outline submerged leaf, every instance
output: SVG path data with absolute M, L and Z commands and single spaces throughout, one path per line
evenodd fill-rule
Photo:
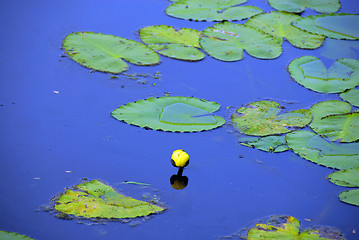
M 359 89 L 351 89 L 347 91 L 340 94 L 340 97 L 344 100 L 348 102 L 354 106 L 359 107 Z
M 329 175 L 328 178 L 331 182 L 337 185 L 347 187 L 359 187 L 359 168 L 353 168 L 351 169 L 347 169 L 340 171 L 335 172 Z
M 240 137 L 239 140 L 240 144 L 246 146 L 255 148 L 263 151 L 270 152 L 275 152 L 273 153 L 282 152 L 288 150 L 288 148 L 285 141 L 285 136 L 275 136 L 257 137 L 247 136 L 245 137 Z
M 350 190 L 342 192 L 339 195 L 340 200 L 346 203 L 351 204 L 357 206 L 359 206 L 359 189 L 354 189 L 356 190 Z
M 294 80 L 305 87 L 314 91 L 325 93 L 339 93 L 352 88 L 359 85 L 359 61 L 355 59 L 339 59 L 333 63 L 331 67 L 328 70 L 319 58 L 312 56 L 302 56 L 302 57 L 292 60 L 288 66 L 288 70 Z
M 3 240 L 33 240 L 33 238 L 28 237 L 24 235 L 21 235 L 17 233 L 5 231 L 0 231 L 0 239 Z
M 274 8 L 281 11 L 292 12 L 299 13 L 304 11 L 306 7 L 310 8 L 318 12 L 325 13 L 332 13 L 337 12 L 340 8 L 341 5 L 339 0 L 268 0 L 269 4 Z
M 151 97 L 145 100 L 140 100 L 136 102 L 131 102 L 116 109 L 111 113 L 113 117 L 126 123 L 142 127 L 147 127 L 155 130 L 159 130 L 175 132 L 193 132 L 213 129 L 223 125 L 226 121 L 221 117 L 212 115 L 212 113 L 219 109 L 220 105 L 214 102 L 196 98 L 176 96 L 178 97 L 163 97 L 157 98 Z
M 337 59 L 344 58 L 350 58 L 357 59 L 359 55 L 355 52 L 359 50 L 359 41 L 343 40 L 333 39 L 330 38 L 326 39 L 323 46 L 319 49 L 320 51 L 320 55 L 327 58 L 335 60 Z

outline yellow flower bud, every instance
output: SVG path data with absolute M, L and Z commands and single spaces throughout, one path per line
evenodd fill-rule
M 172 165 L 176 167 L 186 167 L 189 163 L 189 156 L 184 150 L 180 149 L 179 150 L 175 150 L 172 155 L 171 160 Z

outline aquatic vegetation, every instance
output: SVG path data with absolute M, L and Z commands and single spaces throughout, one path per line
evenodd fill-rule
M 5 231 L 0 231 L 0 239 L 5 240 L 33 240 L 33 238 L 28 237 L 24 235 L 21 235 L 17 233 Z
M 359 187 L 359 168 L 353 168 L 335 172 L 329 175 L 328 178 L 331 182 L 337 185 L 347 187 Z M 341 192 L 339 195 L 340 200 L 346 203 L 351 204 L 357 206 L 359 206 L 359 189 L 355 189 L 353 190 L 349 190 Z
M 359 41 L 346 40 L 342 40 L 327 38 L 329 39 L 326 39 L 323 45 L 319 50 L 321 56 L 334 60 L 342 58 L 349 58 L 358 59 L 358 55 L 355 51 L 359 51 Z
M 344 92 L 340 94 L 340 97 L 344 100 L 348 102 L 352 105 L 358 107 L 359 107 L 359 89 L 351 89 L 349 90 Z
M 340 200 L 343 202 L 357 206 L 359 206 L 359 189 L 353 189 L 355 190 L 350 190 L 341 192 L 339 195 Z
M 159 63 L 160 60 L 158 54 L 143 44 L 135 41 L 116 36 L 90 32 L 77 32 L 67 35 L 63 41 L 63 47 L 68 56 L 78 63 L 86 67 L 103 72 L 108 72 L 117 74 L 127 70 L 129 65 L 121 59 L 123 59 L 135 65 L 153 65 Z
M 332 13 L 336 12 L 340 9 L 341 5 L 339 0 L 283 0 L 268 0 L 268 3 L 274 8 L 281 11 L 292 12 L 298 13 L 303 12 L 306 8 L 310 8 L 318 12 L 323 13 Z
M 271 136 L 261 137 L 245 136 L 238 138 L 239 143 L 242 145 L 255 148 L 263 151 L 276 153 L 279 152 L 287 151 L 289 149 L 285 141 L 285 136 L 283 135 L 281 136 Z
M 222 126 L 226 121 L 221 117 L 212 115 L 213 112 L 217 111 L 220 107 L 218 103 L 197 98 L 177 96 L 175 97 L 170 96 L 157 98 L 151 97 L 147 99 L 129 103 L 116 109 L 111 113 L 114 118 L 121 120 L 127 123 L 145 128 L 174 132 L 193 132 L 213 129 Z

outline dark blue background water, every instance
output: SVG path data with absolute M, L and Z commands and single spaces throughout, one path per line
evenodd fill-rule
M 22 233 L 37 239 L 214 239 L 252 225 L 260 218 L 275 214 L 291 215 L 299 219 L 305 227 L 313 225 L 327 225 L 336 226 L 345 233 L 348 239 L 358 239 L 358 234 L 352 234 L 353 229 L 359 230 L 359 208 L 339 202 L 338 195 L 344 188 L 332 184 L 324 178 L 333 171 L 302 159 L 291 152 L 276 154 L 266 153 L 239 145 L 230 125 L 210 131 L 184 134 L 146 130 L 117 121 L 110 116 L 111 111 L 123 104 L 152 96 L 163 96 L 165 92 L 171 92 L 171 96 L 192 96 L 218 102 L 222 107 L 218 114 L 228 119 L 233 109 L 226 110 L 227 105 L 238 107 L 253 101 L 271 98 L 284 104 L 282 100 L 296 102 L 289 109 L 307 108 L 317 102 L 327 99 L 338 99 L 337 95 L 316 94 L 291 80 L 285 68 L 292 59 L 309 54 L 320 57 L 320 50 L 299 50 L 284 42 L 283 47 L 284 52 L 277 60 L 259 60 L 246 55 L 244 60 L 232 63 L 221 62 L 208 57 L 197 63 L 184 62 L 161 57 L 161 64 L 151 67 L 138 67 L 131 65 L 128 73 L 163 73 L 160 80 L 150 78 L 148 84 L 141 84 L 122 75 L 117 79 L 111 79 L 109 74 L 92 72 L 67 58 L 60 57 L 62 40 L 67 34 L 77 31 L 93 31 L 139 40 L 136 31 L 145 26 L 161 24 L 194 28 L 201 30 L 214 23 L 192 22 L 168 17 L 163 13 L 169 2 L 157 0 L 81 1 L 26 1 L 14 0 L 0 2 L 1 55 L 0 66 L 1 76 L 0 99 L 1 129 L 0 147 L 1 157 L 0 180 L 1 197 L 0 208 L 0 229 Z M 65 188 L 79 183 L 83 177 L 90 179 L 102 179 L 126 194 L 138 197 L 147 192 L 154 194 L 169 206 L 169 210 L 146 221 L 135 227 L 118 222 L 90 226 L 78 224 L 78 220 L 63 220 L 38 209 Z M 184 191 L 176 191 L 169 185 L 169 177 L 177 171 L 169 164 L 172 151 L 181 147 L 190 154 L 191 163 L 184 173 L 189 177 L 189 185 Z M 359 13 L 359 5 L 355 0 L 342 0 L 342 12 Z M 137 186 L 127 186 L 119 183 L 126 180 L 151 183 L 153 188 L 143 189 Z M 248 3 L 262 8 L 266 11 L 272 10 L 264 0 L 253 0 Z M 304 15 L 315 13 L 307 10 Z M 313 219 L 309 223 L 305 218 Z

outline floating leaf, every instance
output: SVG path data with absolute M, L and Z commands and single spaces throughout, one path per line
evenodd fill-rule
M 151 26 L 140 29 L 140 36 L 143 42 L 147 44 L 151 48 L 159 53 L 168 57 L 179 59 L 181 60 L 196 61 L 203 59 L 205 56 L 201 51 L 196 48 L 200 48 L 199 40 L 201 32 L 194 29 L 183 28 L 177 31 L 171 26 L 162 25 L 160 26 Z
M 314 91 L 325 93 L 339 93 L 352 88 L 359 85 L 359 61 L 354 59 L 339 59 L 333 63 L 331 67 L 328 70 L 319 58 L 312 56 L 302 56 L 302 57 L 292 60 L 288 66 L 288 70 L 294 80 L 305 87 Z
M 99 33 L 87 32 L 78 32 L 67 35 L 63 42 L 63 47 L 65 51 L 73 60 L 86 67 L 103 72 L 120 73 L 128 69 L 128 65 L 123 59 L 131 63 L 138 65 L 153 65 L 159 63 L 159 56 L 152 50 L 143 44 L 139 43 L 135 41 L 111 35 L 107 35 Z
M 286 135 L 286 141 L 289 147 L 297 154 L 303 158 L 318 164 L 328 167 L 338 169 L 346 169 L 359 167 L 359 143 L 339 143 L 329 142 L 324 139 L 318 135 L 312 132 L 302 130 L 293 132 Z
M 76 185 L 74 189 L 65 191 L 56 202 L 55 209 L 63 213 L 88 218 L 102 218 L 106 219 L 115 218 L 113 219 L 132 218 L 146 216 L 153 213 L 157 213 L 163 211 L 163 207 L 158 206 L 142 201 L 127 197 L 118 193 L 112 188 L 104 184 L 97 180 L 93 180 L 82 184 Z
M 301 29 L 312 33 L 326 36 L 331 38 L 340 39 L 344 39 L 355 40 L 359 39 L 359 25 L 357 24 L 359 21 L 359 15 L 355 14 L 339 13 L 341 14 L 332 14 L 314 15 L 316 16 L 311 15 L 307 17 L 298 19 L 291 24 Z
M 351 113 L 351 108 L 350 104 L 341 101 L 333 100 L 325 101 L 313 105 L 310 109 L 313 119 L 309 126 L 313 129 L 316 133 L 326 137 L 330 140 L 333 141 L 339 140 L 341 142 L 352 142 L 359 139 L 359 112 Z
M 340 171 L 335 172 L 329 175 L 328 178 L 331 182 L 337 185 L 347 187 L 359 187 L 359 168 L 353 168 L 351 169 L 347 169 Z
M 358 53 L 357 55 L 356 51 L 359 51 L 359 41 L 344 40 L 332 39 L 328 38 L 330 39 L 326 39 L 324 45 L 319 49 L 320 51 L 320 55 L 327 58 L 335 60 L 341 58 L 350 58 L 357 59 L 358 57 Z
M 285 141 L 285 136 L 277 136 L 257 137 L 247 136 L 245 137 L 240 137 L 239 140 L 240 144 L 246 146 L 255 148 L 263 151 L 270 152 L 275 152 L 273 153 L 282 152 L 288 150 L 288 148 Z
M 211 27 L 207 28 L 202 32 L 202 36 L 200 40 L 200 43 L 203 49 L 211 56 L 219 60 L 226 61 L 237 61 L 243 59 L 243 49 L 251 56 L 262 59 L 274 59 L 281 55 L 282 51 L 281 43 L 274 37 L 251 27 L 228 22 L 224 22 L 222 23 L 218 23 Z
M 241 107 L 237 109 L 236 113 L 233 113 L 231 117 L 232 122 L 239 132 L 247 135 L 262 136 L 285 133 L 292 131 L 296 128 L 300 128 L 306 126 L 311 120 L 311 114 L 309 110 L 301 109 L 278 115 L 281 111 L 281 107 L 278 103 L 270 101 L 259 101 L 248 104 L 246 107 Z
M 310 8 L 318 12 L 325 13 L 332 13 L 336 12 L 340 9 L 341 5 L 339 0 L 268 0 L 269 4 L 274 8 L 281 11 L 292 12 L 299 13 L 304 11 L 306 7 Z
M 359 107 L 359 89 L 351 89 L 347 91 L 340 94 L 340 96 L 343 100 L 347 101 L 354 106 Z
M 220 106 L 218 103 L 196 98 L 176 96 L 178 97 L 163 97 L 157 98 L 151 97 L 145 100 L 140 100 L 136 102 L 131 102 L 116 109 L 110 114 L 117 119 L 133 125 L 150 128 L 155 130 L 159 130 L 175 132 L 193 132 L 213 129 L 223 125 L 225 121 L 222 117 L 210 115 L 214 112 L 218 110 Z
M 21 235 L 17 233 L 5 231 L 0 231 L 0 239 L 3 240 L 33 240 L 33 238 L 28 237 L 24 235 Z
M 280 11 L 274 11 L 272 12 L 259 14 L 249 19 L 244 25 L 259 29 L 260 30 L 277 38 L 282 43 L 284 38 L 296 47 L 306 49 L 313 49 L 317 48 L 321 46 L 325 38 L 324 36 L 309 33 L 295 27 L 290 24 L 301 17 L 293 13 L 282 12 Z
M 181 19 L 201 21 L 212 21 L 235 20 L 239 20 L 246 19 L 263 11 L 260 8 L 252 6 L 236 6 L 247 1 L 245 0 L 179 0 L 167 7 L 165 11 L 167 15 Z
M 346 203 L 351 204 L 357 206 L 359 206 L 359 189 L 354 189 L 356 190 L 350 190 L 342 192 L 339 195 L 340 200 Z

